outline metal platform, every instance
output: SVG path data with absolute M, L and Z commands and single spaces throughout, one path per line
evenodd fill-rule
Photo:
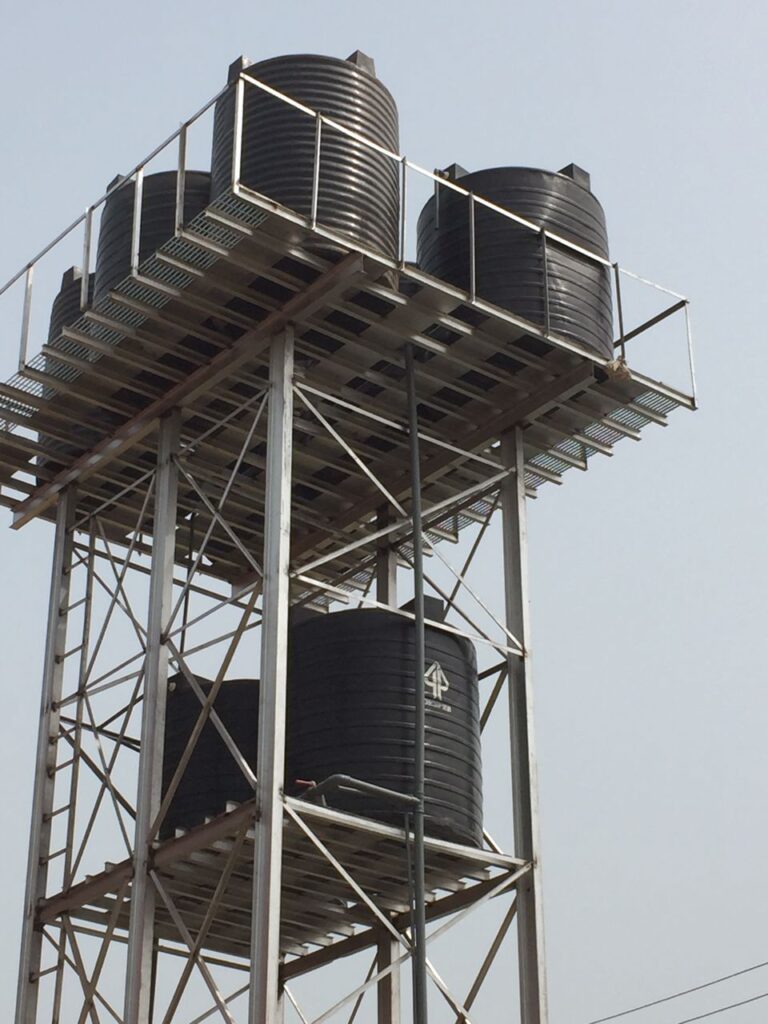
M 132 489 L 152 465 L 157 418 L 173 406 L 183 408 L 184 464 L 202 489 L 218 487 L 234 465 L 266 383 L 270 338 L 287 323 L 295 324 L 298 392 L 294 458 L 294 559 L 307 566 L 365 529 L 382 498 L 371 473 L 399 500 L 408 496 L 403 347 L 409 339 L 419 346 L 418 386 L 424 448 L 424 500 L 434 537 L 450 535 L 486 514 L 502 468 L 496 449 L 500 436 L 514 424 L 525 424 L 526 483 L 529 493 L 602 455 L 651 424 L 664 424 L 674 408 L 695 406 L 689 396 L 587 352 L 406 265 L 396 272 L 383 260 L 323 244 L 322 233 L 296 224 L 296 216 L 255 195 L 222 197 L 142 265 L 139 270 L 43 350 L 10 382 L 0 386 L 0 501 L 12 508 L 17 527 L 37 516 L 52 517 L 56 496 L 66 484 L 77 481 L 83 515 L 111 504 L 102 517 L 115 540 L 125 536 L 135 521 L 141 497 Z M 258 425 L 229 503 L 229 522 L 255 560 L 263 545 L 264 424 Z M 220 534 L 211 543 L 212 574 L 233 582 L 243 576 L 243 558 L 230 537 Z M 360 557 L 339 555 L 323 566 L 322 577 L 333 581 L 360 572 Z M 199 506 L 200 495 L 182 481 L 180 508 L 187 512 Z M 359 456 L 356 461 L 339 444 L 344 442 Z
M 283 841 L 281 952 L 288 959 L 284 971 L 288 978 L 312 969 L 323 959 L 354 953 L 376 944 L 382 928 L 374 913 L 338 870 L 339 865 L 379 909 L 403 932 L 409 924 L 408 857 L 405 832 L 376 822 L 288 798 Z M 189 934 L 197 937 L 207 922 L 202 949 L 246 961 L 250 954 L 254 843 L 254 805 L 251 801 L 155 847 L 152 864 L 167 902 L 157 901 L 156 928 L 159 939 L 179 943 L 179 919 Z M 521 859 L 435 839 L 426 840 L 428 916 L 432 921 L 509 890 L 528 867 Z M 111 928 L 119 935 L 128 929 L 132 864 L 128 859 L 43 902 L 38 913 L 39 924 L 50 924 L 63 914 L 104 934 Z

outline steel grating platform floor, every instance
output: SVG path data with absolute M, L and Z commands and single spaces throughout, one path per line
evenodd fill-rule
M 254 855 L 253 801 L 155 846 L 153 868 L 193 940 L 213 903 L 215 911 L 203 948 L 209 953 L 249 959 Z M 376 944 L 381 927 L 375 916 L 291 816 L 285 816 L 282 884 L 281 947 L 287 974 L 297 974 L 316 966 L 318 958 L 350 954 Z M 286 801 L 368 896 L 401 930 L 408 926 L 408 859 L 404 830 L 290 798 Z M 517 877 L 526 872 L 526 862 L 506 855 L 429 838 L 425 842 L 428 919 L 433 920 L 463 909 L 492 892 L 511 891 Z M 37 916 L 40 924 L 51 922 L 63 914 L 101 932 L 105 931 L 122 888 L 130 883 L 131 862 L 125 860 L 42 902 Z M 169 908 L 157 897 L 156 932 L 161 941 L 183 942 Z M 117 934 L 127 931 L 130 902 L 130 888 L 117 916 Z M 215 893 L 226 870 L 226 880 L 216 902 Z
M 34 357 L 22 373 L 0 387 L 0 501 L 14 510 L 16 526 L 38 516 L 51 518 L 57 492 L 69 482 L 77 482 L 83 515 L 96 510 L 112 537 L 119 540 L 134 528 L 142 500 L 141 487 L 130 490 L 154 465 L 154 433 L 159 415 L 173 407 L 183 409 L 184 466 L 211 495 L 218 494 L 234 466 L 266 383 L 270 339 L 288 324 L 295 325 L 297 379 L 302 389 L 295 411 L 292 559 L 304 567 L 368 531 L 382 494 L 320 421 L 318 411 L 398 500 L 409 501 L 403 345 L 410 340 L 418 345 L 417 381 L 423 437 L 424 508 L 434 537 L 452 536 L 488 511 L 500 471 L 497 441 L 512 425 L 525 424 L 526 483 L 531 493 L 573 467 L 585 469 L 591 456 L 611 454 L 616 443 L 666 419 L 676 407 L 695 407 L 689 396 L 579 349 L 407 265 L 397 271 L 378 258 L 343 249 L 263 197 L 228 194 L 216 201 L 110 294 Z M 227 520 L 245 548 L 259 558 L 263 537 L 266 417 L 262 417 L 228 503 Z M 209 546 L 210 574 L 231 582 L 242 580 L 244 560 L 229 536 L 216 528 Z M 328 582 L 361 578 L 360 552 L 335 557 L 317 573 Z M 198 497 L 182 480 L 181 513 L 197 510 L 202 531 L 208 526 Z M 451 497 L 472 491 L 461 508 L 450 507 Z M 178 530 L 179 550 L 185 550 L 189 539 Z

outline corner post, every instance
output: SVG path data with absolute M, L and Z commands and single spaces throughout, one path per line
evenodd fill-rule
M 175 458 L 179 444 L 180 414 L 176 410 L 160 421 L 155 486 L 152 551 L 141 727 L 141 739 L 128 942 L 124 1024 L 149 1024 L 151 997 L 156 893 L 149 875 L 151 850 L 150 829 L 160 807 L 169 654 L 165 633 L 172 608 L 178 480 Z
M 532 862 L 532 869 L 519 881 L 517 891 L 518 949 L 521 1013 L 521 1024 L 547 1024 L 547 1006 L 541 880 L 537 774 L 534 738 L 534 707 L 531 669 L 528 582 L 525 471 L 522 427 L 517 427 L 502 438 L 502 460 L 505 466 L 516 470 L 502 484 L 501 495 L 506 614 L 507 626 L 523 645 L 524 657 L 508 655 L 510 731 L 515 854 Z
M 264 542 L 262 632 L 256 803 L 257 811 L 251 947 L 251 967 L 248 1024 L 277 1024 L 283 1015 L 279 975 L 284 774 L 291 511 L 294 328 L 290 327 L 273 339 L 270 360 Z
M 62 694 L 74 533 L 73 525 L 77 500 L 74 488 L 69 488 L 59 496 L 54 544 L 35 770 L 26 887 L 25 891 L 15 1024 L 33 1024 L 36 1018 L 39 986 L 37 975 L 40 969 L 42 946 L 42 933 L 36 926 L 35 916 L 38 902 L 46 893 L 51 834 L 51 813 L 53 809 L 59 716 L 58 704 Z

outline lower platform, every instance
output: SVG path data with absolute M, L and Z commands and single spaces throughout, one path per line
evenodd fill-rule
M 374 946 L 383 926 L 339 870 L 340 866 L 400 931 L 409 926 L 408 846 L 404 830 L 291 798 L 286 800 L 283 843 L 281 950 L 286 977 L 303 973 L 324 962 Z M 156 846 L 152 866 L 173 912 L 158 894 L 155 931 L 162 942 L 185 943 L 173 913 L 179 917 L 194 942 L 208 915 L 211 921 L 202 947 L 207 952 L 244 960 L 250 959 L 251 907 L 255 847 L 254 804 L 252 800 Z M 524 861 L 507 855 L 430 838 L 425 843 L 428 920 L 462 910 L 494 890 L 505 891 L 504 878 L 509 878 L 509 889 L 528 866 Z M 66 912 L 71 920 L 105 932 L 121 892 L 132 876 L 131 861 L 125 860 L 42 902 L 38 911 L 38 924 L 50 923 Z M 127 931 L 130 909 L 130 887 L 117 914 L 116 937 Z M 292 815 L 297 815 L 309 831 L 305 831 Z

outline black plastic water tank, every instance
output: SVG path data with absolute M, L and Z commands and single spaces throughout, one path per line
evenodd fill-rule
M 104 204 L 99 232 L 94 285 L 94 301 L 98 301 L 130 273 L 135 183 L 127 178 L 124 183 L 113 190 Z M 153 253 L 174 235 L 177 176 L 175 170 L 146 175 L 143 179 L 139 263 Z M 210 173 L 188 170 L 185 174 L 184 218 L 187 223 L 208 205 L 210 197 Z M 113 188 L 120 179 L 116 178 L 108 187 Z
M 252 790 L 213 723 L 207 719 L 160 830 L 160 838 L 172 837 L 176 828 L 190 828 L 224 811 L 228 801 L 240 803 L 254 797 Z M 233 679 L 224 681 L 212 706 L 255 774 L 258 738 L 259 682 L 253 679 Z M 169 679 L 163 762 L 162 791 L 166 792 L 202 709 L 201 703 L 184 676 L 179 674 Z M 213 684 L 211 680 L 195 677 L 206 697 Z
M 393 97 L 376 76 L 373 60 L 358 51 L 345 60 L 312 54 L 282 56 L 252 64 L 242 57 L 230 67 L 230 83 L 242 71 L 396 154 L 399 146 L 398 112 Z M 326 125 L 322 132 L 317 221 L 323 227 L 347 235 L 364 247 L 394 257 L 397 253 L 399 226 L 399 170 L 397 162 Z M 242 184 L 305 216 L 310 216 L 314 172 L 316 119 L 257 88 L 246 84 L 244 94 L 241 175 Z M 233 87 L 216 104 L 213 138 L 212 167 L 212 198 L 227 190 L 231 184 L 235 102 Z
M 318 616 L 297 623 L 291 627 L 289 650 L 287 788 L 295 787 L 296 780 L 319 782 L 338 773 L 404 793 L 413 793 L 415 690 L 415 630 L 413 621 L 388 610 L 359 609 Z M 481 760 L 476 655 L 470 641 L 427 626 L 425 674 L 427 679 L 425 832 L 465 844 L 482 844 Z M 402 827 L 403 812 L 359 795 L 346 792 L 327 796 L 330 806 Z
M 608 244 L 604 211 L 590 189 L 589 174 L 572 164 L 557 173 L 523 167 L 499 167 L 468 173 L 455 164 L 442 173 L 470 191 L 602 257 L 608 259 Z M 543 248 L 540 236 L 479 204 L 475 204 L 476 270 L 476 296 L 501 307 L 543 328 L 546 323 Z M 550 331 L 613 359 L 612 306 L 610 272 L 606 267 L 548 239 L 547 250 Z M 418 220 L 417 260 L 421 269 L 458 287 L 470 290 L 470 225 L 468 197 L 441 186 L 424 207 Z
M 71 325 L 82 315 L 81 308 L 82 271 L 80 267 L 72 266 L 63 275 L 60 289 L 53 301 L 52 305 L 49 325 L 48 338 L 49 343 L 60 336 L 63 328 Z M 88 305 L 92 303 L 94 282 L 94 275 L 90 273 L 88 285 Z

